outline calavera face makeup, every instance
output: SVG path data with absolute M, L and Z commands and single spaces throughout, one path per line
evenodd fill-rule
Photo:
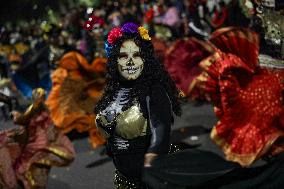
M 144 64 L 140 54 L 140 49 L 135 43 L 133 40 L 127 40 L 123 42 L 121 46 L 119 56 L 117 61 L 118 63 L 118 70 L 121 76 L 126 79 L 129 80 L 136 80 L 141 74 L 143 70 Z

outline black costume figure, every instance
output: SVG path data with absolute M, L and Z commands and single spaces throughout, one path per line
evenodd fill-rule
M 107 67 L 108 71 L 108 82 L 103 96 L 96 108 L 97 117 L 96 118 L 97 125 L 102 134 L 107 138 L 107 147 L 109 155 L 112 157 L 116 169 L 115 184 L 117 188 L 148 188 L 141 181 L 143 169 L 144 166 L 150 166 L 151 161 L 158 155 L 167 154 L 170 149 L 170 135 L 173 112 L 180 115 L 180 107 L 177 100 L 178 94 L 174 84 L 162 66 L 155 60 L 154 55 L 153 47 L 147 32 L 147 30 L 132 23 L 128 23 L 119 28 L 115 28 L 109 32 L 106 51 L 109 54 Z

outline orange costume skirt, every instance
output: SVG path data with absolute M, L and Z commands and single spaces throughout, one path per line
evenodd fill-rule
M 104 79 L 106 59 L 102 58 L 97 58 L 90 65 L 82 55 L 76 52 L 69 52 L 62 57 L 57 68 L 52 75 L 52 80 L 53 86 L 46 102 L 51 114 L 51 117 L 56 127 L 57 127 L 65 133 L 67 133 L 74 129 L 75 129 L 79 132 L 89 132 L 89 138 L 93 147 L 96 147 L 105 143 L 105 139 L 99 134 L 96 128 L 95 121 L 94 107 L 101 95 L 105 82 L 105 77 Z

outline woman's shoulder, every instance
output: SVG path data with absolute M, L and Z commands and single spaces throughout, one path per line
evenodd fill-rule
M 168 102 L 169 100 L 169 98 L 165 88 L 160 84 L 155 84 L 151 86 L 150 91 L 150 100 L 154 101 L 155 102 Z
M 163 95 L 167 94 L 166 93 L 166 91 L 164 87 L 165 86 L 163 86 L 160 84 L 156 83 L 156 84 L 151 85 L 150 90 L 150 96 Z

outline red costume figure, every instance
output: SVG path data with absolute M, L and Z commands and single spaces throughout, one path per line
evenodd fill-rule
M 258 159 L 266 155 L 272 154 L 274 155 L 284 150 L 282 141 L 284 136 L 284 116 L 283 95 L 284 85 L 283 81 L 284 71 L 280 70 L 276 72 L 264 67 L 258 66 L 259 44 L 258 35 L 250 30 L 241 28 L 223 28 L 213 33 L 210 41 L 219 48 L 215 54 L 205 60 L 200 64 L 206 72 L 198 79 L 203 86 L 202 87 L 210 97 L 211 102 L 213 103 L 215 112 L 219 119 L 218 123 L 214 127 L 211 133 L 211 137 L 222 149 L 226 156 L 227 160 L 234 161 L 244 166 L 248 166 Z
M 0 174 L 0 184 L 1 188 L 14 189 L 22 188 L 26 189 L 39 188 L 45 188 L 47 183 L 48 174 L 51 166 L 65 166 L 69 164 L 73 161 L 75 153 L 73 146 L 69 139 L 56 129 L 53 126 L 48 112 L 44 104 L 44 99 L 45 91 L 42 89 L 37 89 L 33 91 L 34 102 L 23 114 L 14 111 L 13 114 L 15 123 L 22 126 L 18 128 L 4 131 L 0 133 L 0 149 L 1 153 L 0 164 L 2 168 Z
M 195 84 L 195 78 L 201 74 L 202 70 L 199 66 L 200 61 L 205 58 L 209 56 L 213 52 L 213 48 L 211 46 L 204 42 L 195 38 L 188 38 L 190 39 L 177 40 L 166 53 L 165 60 L 165 66 L 167 70 L 173 79 L 176 85 L 188 98 L 193 99 L 202 98 L 201 91 L 194 88 Z

